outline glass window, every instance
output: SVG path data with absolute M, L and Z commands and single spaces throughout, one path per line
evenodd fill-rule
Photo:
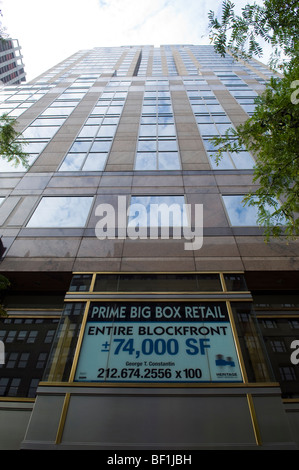
M 274 379 L 272 370 L 262 337 L 260 331 L 258 323 L 256 319 L 254 310 L 251 302 L 231 302 L 230 304 L 233 315 L 244 362 L 249 382 L 270 382 Z
M 84 164 L 82 168 L 83 171 L 103 171 L 107 160 L 108 153 L 89 153 L 88 157 L 86 159 Z
M 42 377 L 45 366 L 45 362 L 49 354 L 56 329 L 59 320 L 45 318 L 41 319 L 25 318 L 0 318 L 1 329 L 5 334 L 11 341 L 5 341 L 6 349 L 6 363 L 0 366 L 1 373 L 0 384 L 0 396 L 34 397 L 37 386 Z M 43 346 L 41 351 L 34 343 L 28 340 L 32 332 L 32 323 L 35 323 L 35 332 L 36 343 Z M 34 380 L 35 386 L 31 386 Z
M 9 378 L 5 378 L 4 377 L 0 378 L 0 395 L 3 396 L 4 396 L 7 389 L 7 387 L 9 382 Z
M 228 129 L 233 128 L 230 120 L 211 91 L 206 91 L 200 90 L 198 91 L 189 91 L 187 92 L 198 126 L 199 131 L 203 139 L 206 150 L 210 158 L 210 162 L 213 169 L 217 170 L 230 169 L 252 169 L 254 166 L 254 160 L 248 152 L 240 152 L 239 154 L 235 154 L 227 152 L 223 156 L 220 161 L 216 164 L 216 157 L 214 153 L 217 149 L 208 137 L 213 136 L 224 135 Z
M 145 171 L 156 170 L 180 170 L 180 160 L 178 150 L 178 145 L 176 139 L 176 132 L 169 91 L 145 91 L 139 131 L 139 139 L 137 145 L 137 152 L 135 162 L 135 170 Z
M 75 353 L 79 333 L 82 323 L 85 306 L 85 302 L 66 302 L 54 339 L 53 346 L 46 368 L 43 379 L 50 382 L 55 382 L 68 381 Z
M 199 291 L 203 292 L 216 291 L 222 291 L 219 274 L 185 274 L 187 273 L 180 274 L 176 273 L 172 274 L 161 274 L 145 273 L 143 274 L 97 274 L 94 287 L 94 292 L 111 292 L 116 291 L 120 292 L 124 291 L 129 292 L 194 292 Z
M 78 138 L 85 137 L 95 137 L 96 133 L 97 133 L 98 127 L 97 125 L 85 125 L 82 129 L 78 135 Z
M 38 357 L 38 359 L 36 363 L 36 368 L 39 369 L 44 369 L 46 364 L 46 362 L 48 355 L 47 353 L 40 353 Z
M 139 140 L 138 143 L 137 150 L 140 152 L 155 152 L 157 147 L 157 144 L 155 140 Z
M 152 170 L 156 170 L 157 168 L 157 158 L 156 153 L 137 153 L 136 158 L 135 166 L 135 170 L 145 170 L 143 171 Z
M 16 366 L 16 362 L 18 357 L 18 353 L 13 353 L 13 352 L 9 354 L 8 353 L 8 357 L 6 363 L 6 368 L 8 369 L 15 368 Z
M 58 171 L 101 171 L 104 169 L 107 159 L 117 127 L 127 94 L 126 92 L 104 92 L 89 116 L 68 153 Z
M 157 128 L 155 124 L 148 125 L 144 124 L 140 126 L 140 130 L 139 135 L 142 137 L 155 137 L 157 134 Z
M 75 142 L 72 146 L 70 150 L 70 153 L 77 152 L 87 152 L 89 149 L 91 145 L 91 141 L 78 141 L 80 140 L 76 141 Z
M 257 226 L 257 214 L 258 216 L 257 208 L 252 206 L 245 206 L 242 202 L 244 195 L 230 195 L 226 196 L 223 196 L 224 203 L 232 226 Z
M 23 368 L 27 367 L 28 362 L 30 354 L 28 353 L 21 353 L 19 359 L 18 366 L 19 368 Z
M 132 196 L 129 211 L 128 227 L 136 227 L 137 225 L 140 227 L 182 227 L 187 225 L 187 215 L 185 209 L 185 200 L 184 196 Z
M 113 137 L 116 131 L 116 125 L 102 125 L 99 130 L 97 134 L 97 137 Z
M 23 137 L 26 139 L 35 139 L 52 138 L 59 128 L 59 126 L 29 126 L 23 133 Z
M 172 140 L 168 139 L 170 140 L 158 140 L 158 150 L 162 152 L 163 151 L 169 152 L 174 151 L 178 151 L 177 143 L 176 140 Z
M 198 124 L 198 127 L 201 134 L 203 136 L 211 135 L 211 136 L 215 135 L 219 135 L 219 133 L 215 125 L 211 124 Z
M 59 170 L 60 171 L 79 171 L 81 168 L 86 155 L 85 153 L 69 153 L 64 160 Z
M 178 152 L 162 152 L 164 153 L 159 152 L 158 157 L 158 169 L 161 170 L 175 170 L 180 169 L 180 163 L 179 159 Z
M 293 341 L 298 341 L 298 330 L 292 328 L 289 322 L 290 318 L 287 314 L 298 315 L 298 311 L 297 306 L 290 310 L 289 306 L 283 311 L 282 315 L 274 320 L 270 318 L 266 320 L 262 317 L 266 315 L 269 316 L 275 314 L 275 308 L 270 308 L 266 306 L 258 308 L 257 314 L 261 317 L 258 318 L 260 329 L 269 358 L 275 378 L 280 384 L 283 398 L 294 398 L 299 396 L 299 377 L 298 368 L 291 363 L 291 355 L 294 350 L 292 346 Z M 279 301 L 273 293 L 270 299 L 274 305 Z
M 90 152 L 109 152 L 110 148 L 112 144 L 112 141 L 104 140 L 106 141 L 97 140 L 93 144 L 90 150 Z
M 248 152 L 244 151 L 243 152 L 237 153 L 231 152 L 230 155 L 232 160 L 234 164 L 237 169 L 250 169 L 254 167 L 255 162 L 253 158 Z
M 65 121 L 65 119 L 63 118 L 38 118 L 33 122 L 34 126 L 61 126 Z
M 257 207 L 248 205 L 244 206 L 243 200 L 245 195 L 229 195 L 225 196 L 222 196 L 224 201 L 225 206 L 232 226 L 257 226 L 258 211 Z M 266 204 L 264 207 L 270 214 L 274 212 L 274 208 L 271 207 Z M 286 221 L 282 218 L 276 222 L 281 225 L 283 225 Z
M 92 278 L 92 274 L 77 274 L 73 275 L 71 283 L 69 289 L 70 292 L 80 292 L 85 291 L 83 292 L 89 291 L 91 283 Z
M 224 276 L 226 287 L 228 291 L 247 291 L 248 289 L 246 283 L 245 278 L 243 274 L 234 273 L 234 274 L 225 273 Z
M 216 152 L 208 151 L 208 155 L 210 159 L 210 163 L 213 169 L 217 170 L 234 169 L 254 169 L 255 162 L 253 158 L 249 153 L 245 151 L 237 153 L 224 152 L 221 158 L 217 163 L 216 160 Z M 208 147 L 208 141 L 204 140 L 204 144 L 207 149 Z
M 21 378 L 13 378 L 11 381 L 10 388 L 9 386 L 8 396 L 17 396 L 19 388 L 21 382 Z
M 59 107 L 51 106 L 53 107 L 49 107 L 40 115 L 45 116 L 66 116 L 70 115 L 74 108 L 74 106 L 65 107 Z
M 27 227 L 84 227 L 88 216 L 93 197 L 83 197 L 67 196 L 65 197 L 43 197 L 27 225 Z

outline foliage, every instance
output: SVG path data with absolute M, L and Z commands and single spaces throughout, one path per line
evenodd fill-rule
M 256 206 L 258 210 L 258 223 L 265 227 L 266 241 L 272 236 L 298 237 L 299 233 L 299 111 L 299 0 L 265 0 L 263 6 L 247 4 L 242 10 L 242 16 L 237 16 L 234 12 L 234 4 L 229 0 L 224 0 L 221 23 L 215 17 L 213 12 L 209 13 L 211 35 L 215 50 L 223 56 L 228 48 L 234 57 L 246 60 L 256 55 L 261 57 L 263 50 L 258 40 L 263 40 L 274 48 L 270 63 L 271 66 L 280 67 L 284 73 L 282 78 L 271 78 L 266 85 L 265 90 L 256 100 L 256 107 L 252 116 L 243 124 L 234 129 L 230 129 L 222 136 L 211 139 L 217 150 L 216 162 L 220 160 L 224 152 L 231 151 L 238 153 L 245 149 L 255 156 L 256 163 L 254 168 L 253 181 L 259 184 L 258 189 L 246 195 L 243 201 L 246 204 Z
M 233 151 L 238 153 L 245 148 L 255 156 L 256 162 L 254 169 L 253 181 L 257 181 L 260 187 L 254 192 L 246 195 L 243 202 L 258 207 L 258 223 L 264 226 L 267 240 L 271 236 L 278 236 L 283 233 L 289 237 L 296 237 L 299 233 L 299 220 L 298 216 L 299 208 L 299 118 L 299 90 L 293 89 L 294 84 L 299 76 L 299 59 L 294 59 L 290 68 L 282 79 L 272 78 L 263 93 L 256 100 L 256 106 L 254 114 L 243 124 L 234 129 L 230 129 L 222 136 L 211 139 L 218 149 L 216 159 L 218 163 L 224 151 Z M 296 86 L 299 87 L 299 80 Z
M 28 161 L 28 155 L 24 152 L 22 147 L 25 143 L 24 141 L 18 140 L 20 138 L 20 134 L 15 130 L 16 121 L 12 118 L 5 114 L 0 117 L 0 156 L 17 167 L 20 163 L 27 170 L 29 166 Z
M 8 37 L 7 32 L 6 34 L 6 29 L 3 25 L 1 20 L 0 22 L 0 41 L 5 42 L 7 37 Z M 0 12 L 0 17 L 4 16 L 3 15 L 1 9 Z
M 234 11 L 235 4 L 230 0 L 225 0 L 222 5 L 222 13 L 221 22 L 216 18 L 213 11 L 209 11 L 209 24 L 210 36 L 215 48 L 215 51 L 224 56 L 227 49 L 231 52 L 234 57 L 246 60 L 254 56 L 262 57 L 263 53 L 263 48 L 259 41 L 267 43 L 271 45 L 273 49 L 273 53 L 271 54 L 270 65 L 273 68 L 283 68 L 284 61 L 293 57 L 296 50 L 298 54 L 299 30 L 299 0 L 265 0 L 263 6 L 252 4 L 247 4 L 242 10 L 242 15 L 236 15 Z

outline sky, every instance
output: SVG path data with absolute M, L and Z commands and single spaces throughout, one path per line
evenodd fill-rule
M 211 9 L 217 14 L 221 14 L 222 0 L 0 0 L 0 6 L 2 13 L 2 23 L 11 38 L 18 39 L 22 50 L 27 82 L 29 81 L 78 51 L 98 47 L 133 45 L 150 45 L 159 46 L 163 44 L 210 44 L 208 33 L 208 13 Z M 236 0 L 236 13 L 246 4 L 248 0 Z

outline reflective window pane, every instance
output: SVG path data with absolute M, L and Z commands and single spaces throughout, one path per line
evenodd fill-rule
M 60 171 L 78 171 L 80 170 L 86 155 L 85 153 L 76 153 L 72 154 L 68 154 L 64 161 L 63 162 L 59 170 Z
M 63 115 L 67 116 L 73 111 L 74 107 L 50 107 L 42 113 L 42 116 L 48 116 L 52 115 L 63 116 Z
M 156 170 L 157 165 L 156 158 L 156 153 L 140 153 L 136 155 L 135 170 Z
M 159 153 L 158 160 L 158 169 L 161 170 L 179 170 L 180 166 L 179 157 L 177 152 L 162 152 L 164 153 Z
M 144 151 L 145 152 L 155 152 L 156 150 L 156 141 L 154 140 L 142 140 L 138 142 L 138 146 L 137 148 L 138 152 Z
M 27 227 L 84 227 L 86 223 L 87 218 L 92 202 L 92 197 L 71 197 L 68 196 L 64 197 L 43 197 L 27 225 Z
M 46 127 L 40 126 L 29 126 L 22 134 L 25 139 L 29 138 L 27 139 L 49 138 L 53 137 L 59 128 L 57 125 L 57 127 L 53 126 Z
M 90 152 L 100 152 L 98 153 L 105 152 L 109 152 L 112 142 L 110 141 L 95 141 L 92 146 L 90 150 Z
M 185 200 L 184 196 L 132 196 L 129 211 L 128 227 L 151 227 L 149 226 L 158 227 L 181 227 L 187 225 L 187 216 L 185 210 Z
M 98 126 L 91 126 L 93 125 L 87 126 L 88 125 L 84 126 L 78 135 L 79 139 L 81 137 L 93 137 L 96 135 L 98 128 Z
M 235 226 L 257 226 L 258 210 L 256 206 L 252 206 L 246 205 L 245 207 L 242 201 L 244 197 L 243 195 L 232 195 L 230 196 L 222 196 L 232 225 Z M 279 205 L 279 201 L 275 201 L 277 206 L 275 209 L 273 205 L 264 204 L 264 209 L 271 215 L 278 209 Z M 277 216 L 274 216 L 275 224 L 282 226 L 288 222 L 281 214 Z
M 253 168 L 255 163 L 253 159 L 249 153 L 247 152 L 241 152 L 239 153 L 231 153 L 231 156 L 235 165 L 237 169 L 248 169 Z
M 104 169 L 107 158 L 107 154 L 105 153 L 90 153 L 87 158 L 83 166 L 82 170 L 85 171 L 101 171 Z
M 176 140 L 159 140 L 158 143 L 158 150 L 161 151 L 177 151 L 178 149 Z
M 75 141 L 75 142 L 72 146 L 70 150 L 70 152 L 75 153 L 79 152 L 79 153 L 83 152 L 87 152 L 89 150 L 91 143 L 91 141 Z
M 221 170 L 224 169 L 234 169 L 234 166 L 228 154 L 229 153 L 224 153 L 221 159 L 216 163 L 216 153 L 208 153 L 209 157 L 212 168 L 215 169 Z
M 175 130 L 175 126 L 171 124 L 166 124 L 164 125 L 158 125 L 158 135 L 161 136 L 175 136 L 176 134 Z
M 200 130 L 201 135 L 205 136 L 208 135 L 219 135 L 219 133 L 215 125 L 211 124 L 198 124 L 199 132 Z
M 37 126 L 60 126 L 65 122 L 65 118 L 39 118 L 34 121 L 34 125 Z
M 244 208 L 244 203 L 242 201 L 244 197 L 243 195 L 228 195 L 223 197 L 224 202 L 232 226 L 257 226 L 257 208 L 252 206 L 245 206 Z
M 101 126 L 97 134 L 97 137 L 113 137 L 115 133 L 116 129 L 116 126 L 112 125 L 104 125 L 102 126 Z
M 150 136 L 155 137 L 157 133 L 157 129 L 155 124 L 151 125 L 142 125 L 140 126 L 140 130 L 139 135 L 142 136 Z

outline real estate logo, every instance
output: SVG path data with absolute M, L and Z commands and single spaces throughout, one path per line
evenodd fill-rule
M 232 357 L 226 357 L 226 358 L 221 354 L 217 354 L 215 362 L 216 366 L 222 367 L 226 366 L 235 367 L 235 363 Z
M 118 196 L 117 206 L 116 208 L 111 204 L 104 203 L 97 206 L 95 210 L 95 215 L 101 219 L 96 223 L 95 232 L 96 236 L 99 240 L 110 239 L 123 239 L 128 238 L 133 240 L 140 239 L 185 239 L 184 250 L 197 250 L 201 248 L 203 244 L 203 204 L 180 204 L 175 202 L 168 204 L 163 202 L 157 203 L 144 204 L 140 202 L 131 204 L 127 208 L 127 200 L 126 196 Z

